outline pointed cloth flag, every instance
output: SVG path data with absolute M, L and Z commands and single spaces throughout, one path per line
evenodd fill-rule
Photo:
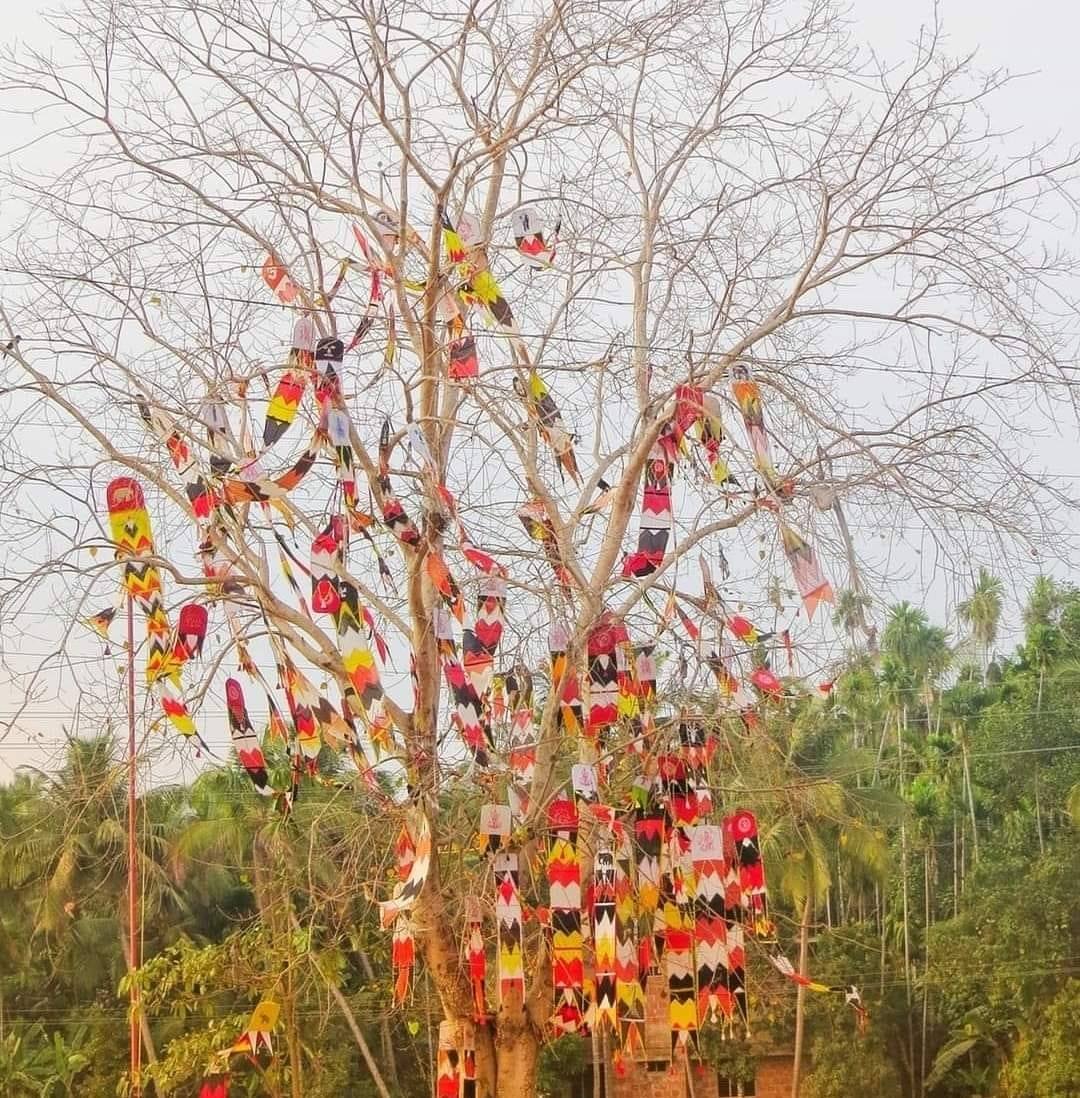
M 116 546 L 117 558 L 124 561 L 123 586 L 130 597 L 138 604 L 146 619 L 147 643 L 146 679 L 148 684 L 158 693 L 164 713 L 179 733 L 189 737 L 195 734 L 195 726 L 182 698 L 170 685 L 169 679 L 178 686 L 181 666 L 175 659 L 171 628 L 163 601 L 161 574 L 151 559 L 156 553 L 142 487 L 132 477 L 120 477 L 111 481 L 105 491 L 112 538 Z
M 272 254 L 268 254 L 261 269 L 261 275 L 265 283 L 281 304 L 288 305 L 295 301 L 298 294 L 298 289 L 289 276 L 285 267 L 279 263 Z
M 781 523 L 781 533 L 784 550 L 792 569 L 796 585 L 802 598 L 808 619 L 812 620 L 816 608 L 822 602 L 833 603 L 835 594 L 823 573 L 812 548 L 798 533 L 785 524 Z
M 616 1070 L 619 1070 L 622 1055 L 635 1058 L 644 1052 L 645 1000 L 640 971 L 637 936 L 637 921 L 638 907 L 632 883 L 633 848 L 625 834 L 616 857 L 615 895 L 616 931 L 616 960 L 615 965 L 617 1010 L 621 1048 L 616 1059 Z
M 561 222 L 556 221 L 550 241 L 546 240 L 542 220 L 536 208 L 525 206 L 515 211 L 511 220 L 513 234 L 517 249 L 534 269 L 546 269 L 552 266 Z
M 294 421 L 309 378 L 314 374 L 315 348 L 318 336 L 314 322 L 310 317 L 302 316 L 295 322 L 292 340 L 285 371 L 276 388 L 267 410 L 263 434 L 263 445 L 267 448 L 275 444 Z
M 495 912 L 497 932 L 497 976 L 500 1004 L 507 1003 L 513 995 L 519 1004 L 523 1001 L 525 992 L 522 944 L 522 910 L 519 893 L 519 855 L 513 851 L 501 851 L 495 855 L 493 866 L 496 890 Z
M 255 1055 L 262 1046 L 272 1055 L 271 1031 L 276 1027 L 280 1011 L 279 1005 L 271 1000 L 263 1000 L 254 1009 L 248 1023 L 246 1030 L 229 1050 L 233 1052 L 249 1052 Z
M 265 759 L 248 714 L 241 684 L 234 678 L 228 678 L 225 683 L 227 711 L 231 739 L 239 761 L 260 794 L 271 797 L 275 791 L 269 784 Z
M 616 928 L 615 861 L 611 850 L 598 850 L 594 858 L 592 918 L 596 1004 L 594 1023 L 597 1032 L 602 1032 L 605 1025 L 613 1036 L 617 1031 L 616 998 L 616 964 L 617 942 Z
M 553 979 L 555 996 L 554 1029 L 561 1034 L 578 1032 L 584 1024 L 583 970 L 580 864 L 577 847 L 578 813 L 573 801 L 560 792 L 549 807 L 548 821 L 552 836 L 549 842 L 547 864 L 552 942 Z
M 412 909 L 425 886 L 429 871 L 432 848 L 430 826 L 425 815 L 420 815 L 414 841 L 415 856 L 407 878 L 396 887 L 394 895 L 391 900 L 379 902 L 381 924 L 384 928 L 390 926 L 399 914 Z
M 624 559 L 622 570 L 622 578 L 643 578 L 655 572 L 662 563 L 668 544 L 673 522 L 671 504 L 671 480 L 674 467 L 663 444 L 659 441 L 652 447 L 645 465 L 642 500 L 639 518 L 638 547 Z
M 436 1072 L 436 1098 L 460 1098 L 461 1076 L 461 1058 L 458 1046 L 459 1028 L 457 1023 L 449 1020 L 444 1020 L 439 1024 Z

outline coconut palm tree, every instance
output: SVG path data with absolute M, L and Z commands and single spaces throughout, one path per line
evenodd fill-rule
M 969 597 L 957 605 L 957 613 L 961 621 L 969 628 L 971 640 L 982 666 L 984 683 L 990 656 L 990 649 L 997 637 L 1004 601 L 1004 583 L 984 567 L 980 567 L 978 576 Z

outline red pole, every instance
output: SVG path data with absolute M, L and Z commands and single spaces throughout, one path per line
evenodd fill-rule
M 128 961 L 130 982 L 130 1021 L 129 1026 L 131 1089 L 132 1098 L 141 1098 L 141 1041 L 138 1015 L 139 997 L 134 975 L 139 966 L 138 872 L 137 865 L 136 825 L 137 821 L 134 630 L 133 600 L 129 595 L 127 602 L 128 771 L 128 902 L 129 950 Z

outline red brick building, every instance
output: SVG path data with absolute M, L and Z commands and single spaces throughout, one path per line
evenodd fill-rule
M 635 1063 L 623 1074 L 617 1074 L 609 1063 L 603 1067 L 602 1076 L 604 1098 L 767 1098 L 790 1098 L 793 1058 L 788 1051 L 765 1051 L 758 1057 L 755 1082 L 739 1086 L 735 1081 L 719 1077 L 710 1067 L 691 1061 L 689 1073 L 681 1063 L 673 1070 L 670 1058 L 670 1032 L 667 1019 L 667 986 L 662 976 L 651 976 L 646 985 L 645 1057 Z M 564 1098 L 594 1098 L 594 1065 L 570 1083 Z

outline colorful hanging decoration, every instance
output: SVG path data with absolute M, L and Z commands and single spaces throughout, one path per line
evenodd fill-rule
M 317 330 L 311 317 L 305 315 L 298 318 L 294 325 L 292 342 L 285 370 L 276 388 L 267 410 L 263 433 L 263 444 L 266 449 L 273 446 L 284 434 L 295 418 L 309 379 L 314 376 L 314 357 L 317 338 Z
M 401 910 L 394 920 L 391 950 L 391 964 L 395 974 L 394 987 L 394 1006 L 402 1006 L 407 999 L 413 968 L 415 964 L 415 944 L 411 918 L 409 910 Z M 411 876 L 416 857 L 416 848 L 407 828 L 402 828 L 395 844 L 396 871 L 399 887 L 403 888 Z
M 561 473 L 565 471 L 578 486 L 582 483 L 574 449 L 574 438 L 566 428 L 560 411 L 548 387 L 542 380 L 536 370 L 530 370 L 526 385 L 518 378 L 514 380 L 515 389 L 524 401 L 531 417 L 535 419 L 540 435 L 555 454 Z
M 726 946 L 726 961 L 725 983 L 736 1013 L 748 1032 L 749 1028 L 748 1005 L 745 983 L 745 940 L 743 916 L 743 895 L 740 879 L 731 817 L 725 817 L 722 823 L 724 842 L 724 931 Z
M 390 422 L 387 418 L 382 425 L 379 446 L 379 476 L 378 480 L 381 497 L 381 510 L 383 522 L 400 544 L 410 549 L 415 549 L 420 545 L 421 539 L 420 534 L 392 489 L 389 474 L 389 460 L 391 451 L 390 432 Z
M 563 621 L 557 619 L 552 622 L 549 632 L 549 647 L 551 662 L 551 677 L 552 687 L 559 695 L 559 716 L 560 726 L 565 734 L 575 737 L 582 732 L 584 725 L 584 711 L 581 697 L 579 675 L 568 659 L 569 630 Z
M 449 614 L 442 607 L 435 607 L 433 613 L 435 635 L 438 643 L 444 674 L 453 701 L 452 720 L 478 768 L 487 768 L 490 764 L 490 754 L 494 747 L 493 739 L 482 703 L 458 658 L 457 647 Z
M 519 893 L 519 862 L 517 852 L 504 850 L 495 855 L 493 867 L 496 891 L 495 913 L 497 933 L 497 976 L 500 1004 L 520 1003 L 524 1000 L 525 984 L 522 945 L 522 910 Z
M 425 815 L 420 814 L 415 831 L 411 833 L 414 844 L 414 858 L 407 878 L 396 886 L 393 898 L 379 903 L 381 924 L 385 928 L 391 925 L 398 915 L 412 909 L 424 887 L 429 873 L 432 848 L 430 825 Z
M 813 550 L 805 540 L 788 525 L 781 523 L 780 528 L 784 550 L 791 567 L 808 619 L 812 620 L 816 609 L 821 602 L 834 602 L 834 592 L 822 571 Z
M 466 930 L 464 948 L 473 1000 L 474 1017 L 480 1022 L 487 1017 L 487 1011 L 485 985 L 486 981 L 486 956 L 483 932 L 484 912 L 480 899 L 474 895 L 466 895 L 464 905 L 464 915 Z
M 535 208 L 526 206 L 515 211 L 512 217 L 512 231 L 518 252 L 525 257 L 531 267 L 542 270 L 552 267 L 561 224 L 560 220 L 556 222 L 549 242 L 545 237 L 542 219 Z
M 476 612 L 474 624 L 464 630 L 462 640 L 462 664 L 476 694 L 482 699 L 487 695 L 494 672 L 494 659 L 504 627 L 506 588 L 505 570 L 496 565 L 482 581 L 477 596 Z
M 671 505 L 671 480 L 674 467 L 663 444 L 658 441 L 651 450 L 645 465 L 642 501 L 639 519 L 638 545 L 636 551 L 627 555 L 623 563 L 622 574 L 624 578 L 643 578 L 652 574 L 660 567 L 666 552 L 673 524 Z
M 773 463 L 769 437 L 765 424 L 761 394 L 757 383 L 752 379 L 749 368 L 744 365 L 738 365 L 733 368 L 731 386 L 733 395 L 742 415 L 755 466 L 770 490 L 776 490 L 779 486 L 779 476 Z
M 263 1000 L 254 1009 L 244 1032 L 230 1048 L 229 1052 L 241 1052 L 256 1056 L 261 1048 L 273 1055 L 271 1033 L 276 1026 L 280 1012 L 280 1005 L 272 1000 Z
M 592 889 L 592 926 L 594 958 L 595 1010 L 592 1023 L 599 1034 L 606 1028 L 613 1036 L 618 1033 L 616 1006 L 616 955 L 617 951 L 615 858 L 611 850 L 598 850 L 595 856 Z
M 698 1024 L 730 1024 L 734 1011 L 734 1002 L 727 986 L 725 910 L 724 903 L 724 844 L 722 827 L 703 824 L 695 827 L 691 838 L 692 856 L 696 888 L 694 929 L 698 995 Z
M 816 981 L 796 971 L 791 961 L 784 954 L 766 954 L 769 960 L 779 973 L 791 981 L 795 985 L 817 993 L 830 993 L 843 995 L 845 1004 L 851 1007 L 855 1015 L 858 1032 L 864 1034 L 868 1025 L 869 1017 L 862 1000 L 861 993 L 856 985 L 827 985 Z
M 439 1024 L 437 1051 L 436 1074 L 436 1098 L 460 1098 L 461 1078 L 461 1059 L 458 1047 L 458 1024 L 449 1020 L 444 1020 Z
M 281 304 L 288 305 L 294 303 L 298 295 L 298 289 L 289 276 L 285 267 L 278 262 L 273 255 L 268 254 L 261 268 L 261 275 L 264 282 Z
M 638 906 L 633 885 L 633 849 L 625 831 L 621 836 L 616 856 L 615 883 L 616 956 L 615 961 L 616 994 L 619 1041 L 614 1057 L 615 1070 L 621 1075 L 625 1070 L 624 1057 L 632 1059 L 642 1056 L 644 1051 L 645 999 L 641 976 L 637 935 Z
M 557 1033 L 578 1033 L 584 1026 L 583 964 L 581 918 L 581 876 L 577 842 L 579 820 L 575 803 L 560 792 L 552 802 L 548 809 L 549 845 L 547 858 L 555 1003 L 553 1025 Z
M 512 680 L 515 686 L 513 696 L 514 705 L 510 723 L 508 761 L 511 777 L 509 792 L 514 818 L 519 821 L 524 820 L 529 808 L 529 800 L 536 762 L 536 737 L 531 701 L 531 679 L 525 669 L 515 670 Z
M 746 926 L 757 935 L 763 937 L 771 933 L 772 929 L 768 916 L 767 892 L 758 835 L 758 823 L 753 813 L 743 810 L 729 817 L 726 822 L 730 831 L 738 873 Z
M 620 635 L 624 631 L 611 613 L 605 610 L 601 614 L 588 633 L 587 642 L 588 677 L 588 704 L 585 734 L 594 744 L 601 745 L 605 731 L 618 720 L 618 704 L 619 690 L 616 648 Z
M 519 508 L 517 514 L 530 538 L 540 543 L 560 585 L 566 589 L 575 585 L 572 574 L 563 561 L 553 523 L 543 502 L 536 500 L 527 503 Z
M 261 795 L 272 796 L 275 792 L 269 783 L 267 768 L 259 740 L 255 733 L 247 711 L 242 686 L 235 678 L 228 678 L 225 683 L 226 705 L 231 738 L 238 760 Z
M 150 560 L 156 554 L 142 487 L 132 477 L 119 477 L 110 482 L 105 492 L 112 536 L 118 559 L 124 561 L 123 585 L 127 593 L 141 609 L 146 620 L 147 638 L 146 680 L 158 695 L 164 713 L 178 732 L 186 737 L 195 735 L 195 726 L 184 702 L 173 686 L 179 686 L 180 667 L 174 656 L 171 629 L 164 605 L 160 571 Z

